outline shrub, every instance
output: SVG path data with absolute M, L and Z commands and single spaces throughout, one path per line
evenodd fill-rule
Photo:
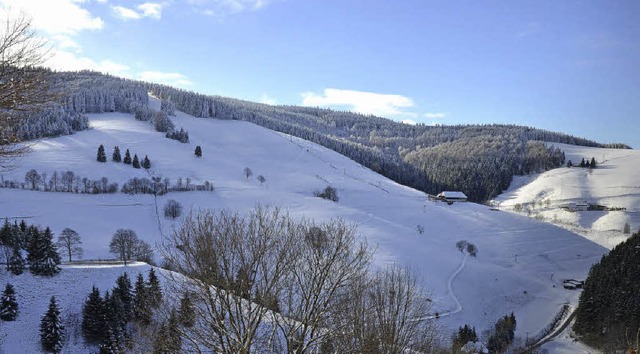
M 327 186 L 322 192 L 317 191 L 313 194 L 317 197 L 318 197 L 336 202 L 339 200 L 336 188 L 335 188 L 331 186 Z
M 172 199 L 167 201 L 164 207 L 164 214 L 165 218 L 169 218 L 174 219 L 179 217 L 182 213 L 182 207 L 180 203 L 175 200 Z

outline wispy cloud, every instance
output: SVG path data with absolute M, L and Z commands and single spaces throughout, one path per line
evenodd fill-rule
M 284 0 L 188 0 L 188 3 L 192 5 L 196 11 L 211 16 L 221 16 L 249 11 L 253 11 L 261 9 L 272 3 Z
M 316 106 L 329 107 L 348 110 L 364 114 L 368 114 L 385 117 L 410 116 L 415 115 L 402 109 L 414 107 L 412 99 L 401 95 L 376 93 L 370 92 L 327 88 L 320 94 L 308 92 L 302 94 L 303 102 L 303 106 Z
M 148 81 L 172 86 L 183 87 L 188 87 L 194 84 L 187 76 L 180 73 L 172 72 L 150 71 L 144 71 L 137 75 L 137 78 L 144 81 Z
M 266 104 L 271 105 L 275 105 L 277 104 L 277 100 L 274 98 L 266 94 L 263 94 L 260 99 L 260 102 Z
M 410 119 L 407 119 L 400 121 L 405 124 L 411 125 L 415 125 L 417 124 L 416 121 Z
M 446 112 L 428 112 L 424 114 L 424 117 L 430 119 L 441 119 L 445 117 L 447 115 Z
M 123 20 L 138 20 L 146 17 L 158 20 L 161 19 L 162 13 L 163 8 L 165 7 L 165 3 L 158 3 L 146 2 L 139 5 L 134 8 L 130 8 L 118 5 L 110 6 L 115 16 Z

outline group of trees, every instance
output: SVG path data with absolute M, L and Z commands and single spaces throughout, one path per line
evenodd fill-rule
M 24 182 L 20 182 L 15 180 L 3 180 L 0 184 L 0 188 L 28 189 L 37 191 L 58 192 L 89 194 L 100 194 L 107 193 L 112 194 L 118 192 L 118 183 L 110 183 L 108 177 L 103 177 L 98 180 L 92 180 L 78 175 L 71 171 L 60 172 L 56 171 L 49 177 L 46 172 L 40 173 L 33 168 L 25 174 Z M 193 184 L 190 178 L 183 179 L 182 177 L 177 178 L 175 184 L 171 184 L 170 179 L 159 176 L 155 176 L 150 179 L 145 177 L 140 178 L 136 177 L 132 178 L 123 184 L 120 190 L 122 193 L 133 194 L 146 194 L 163 195 L 169 192 L 202 191 L 215 191 L 212 182 L 206 181 L 202 184 Z
M 638 280 L 640 276 L 640 232 L 636 232 L 629 238 L 615 247 L 596 264 L 592 266 L 580 297 L 576 320 L 573 329 L 584 341 L 598 348 L 609 351 L 633 348 L 638 351 L 636 340 L 640 329 L 640 284 Z
M 478 251 L 477 247 L 474 244 L 469 242 L 465 240 L 461 240 L 456 243 L 456 247 L 460 252 L 464 253 L 465 249 L 466 250 L 468 254 L 476 258 Z
M 132 165 L 133 167 L 138 169 L 142 167 L 147 170 L 151 168 L 151 162 L 146 154 L 141 163 L 136 153 L 132 160 L 131 155 L 129 149 L 126 149 L 124 158 L 122 158 L 119 147 L 115 145 L 112 156 L 112 161 L 117 162 L 121 162 Z M 98 147 L 97 154 L 97 162 L 107 162 L 107 158 L 104 147 L 102 144 Z
M 162 289 L 158 278 L 153 268 L 150 268 L 147 282 L 139 272 L 134 286 L 126 272 L 117 278 L 116 283 L 111 292 L 107 291 L 102 297 L 98 288 L 94 287 L 88 296 L 83 307 L 81 329 L 86 342 L 100 346 L 100 352 L 113 353 L 122 353 L 132 346 L 131 341 L 132 337 L 131 332 L 133 328 L 128 324 L 135 324 L 141 327 L 146 327 L 153 321 L 153 310 L 159 308 L 163 301 Z
M 72 171 L 64 171 L 62 172 L 54 171 L 49 178 L 46 172 L 40 173 L 36 169 L 32 169 L 25 173 L 24 182 L 5 180 L 0 185 L 0 187 L 7 188 L 29 189 L 31 190 L 51 192 L 63 192 L 89 194 L 116 193 L 118 190 L 118 183 L 109 183 L 108 178 L 103 177 L 98 180 L 92 180 L 88 178 L 80 176 Z
M 19 224 L 15 221 L 13 225 L 6 219 L 0 231 L 0 247 L 2 248 L 7 270 L 17 275 L 22 274 L 27 265 L 32 274 L 36 275 L 51 276 L 57 274 L 61 269 L 57 267 L 61 262 L 56 243 L 53 240 L 53 234 L 48 226 L 43 230 L 34 225 L 29 226 L 23 221 Z M 23 251 L 27 252 L 26 259 L 23 256 Z
M 118 229 L 113 235 L 109 246 L 110 252 L 117 256 L 120 261 L 122 261 L 126 265 L 128 261 L 132 260 L 141 261 L 148 263 L 153 263 L 152 261 L 153 251 L 150 245 L 144 241 L 139 239 L 135 231 L 128 229 Z
M 593 158 L 589 161 L 584 159 L 583 157 L 579 165 L 576 166 L 583 168 L 588 168 L 590 169 L 595 168 L 597 167 L 596 162 L 594 157 L 591 157 Z M 567 163 L 567 167 L 569 167 L 570 168 L 575 166 L 571 160 L 570 159 Z
M 416 278 L 410 271 L 395 266 L 376 272 L 371 272 L 371 249 L 357 236 L 355 227 L 340 220 L 317 224 L 307 220 L 294 220 L 279 210 L 258 207 L 245 215 L 226 211 L 213 212 L 205 211 L 188 215 L 164 244 L 164 256 L 174 273 L 169 283 L 177 294 L 187 290 L 194 309 L 192 326 L 185 326 L 178 320 L 176 330 L 182 340 L 201 350 L 222 353 L 244 353 L 256 350 L 295 353 L 318 352 L 430 352 L 435 346 L 436 332 L 429 317 L 430 301 L 421 291 Z M 177 273 L 189 276 L 190 281 Z

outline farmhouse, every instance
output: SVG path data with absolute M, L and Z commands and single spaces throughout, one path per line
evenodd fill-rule
M 439 199 L 450 203 L 455 202 L 465 202 L 467 201 L 467 197 L 463 192 L 457 191 L 444 191 L 437 195 L 438 200 Z

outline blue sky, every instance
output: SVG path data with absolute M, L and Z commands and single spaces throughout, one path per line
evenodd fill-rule
M 30 13 L 39 32 L 52 40 L 56 54 L 47 65 L 64 70 L 91 69 L 126 77 L 166 83 L 195 91 L 270 103 L 323 106 L 379 115 L 402 121 L 432 124 L 460 124 L 511 123 L 564 132 L 604 142 L 623 142 L 640 149 L 640 131 L 637 127 L 640 107 L 640 2 L 635 0 L 597 1 L 536 1 L 287 0 L 0 0 L 3 5 Z

